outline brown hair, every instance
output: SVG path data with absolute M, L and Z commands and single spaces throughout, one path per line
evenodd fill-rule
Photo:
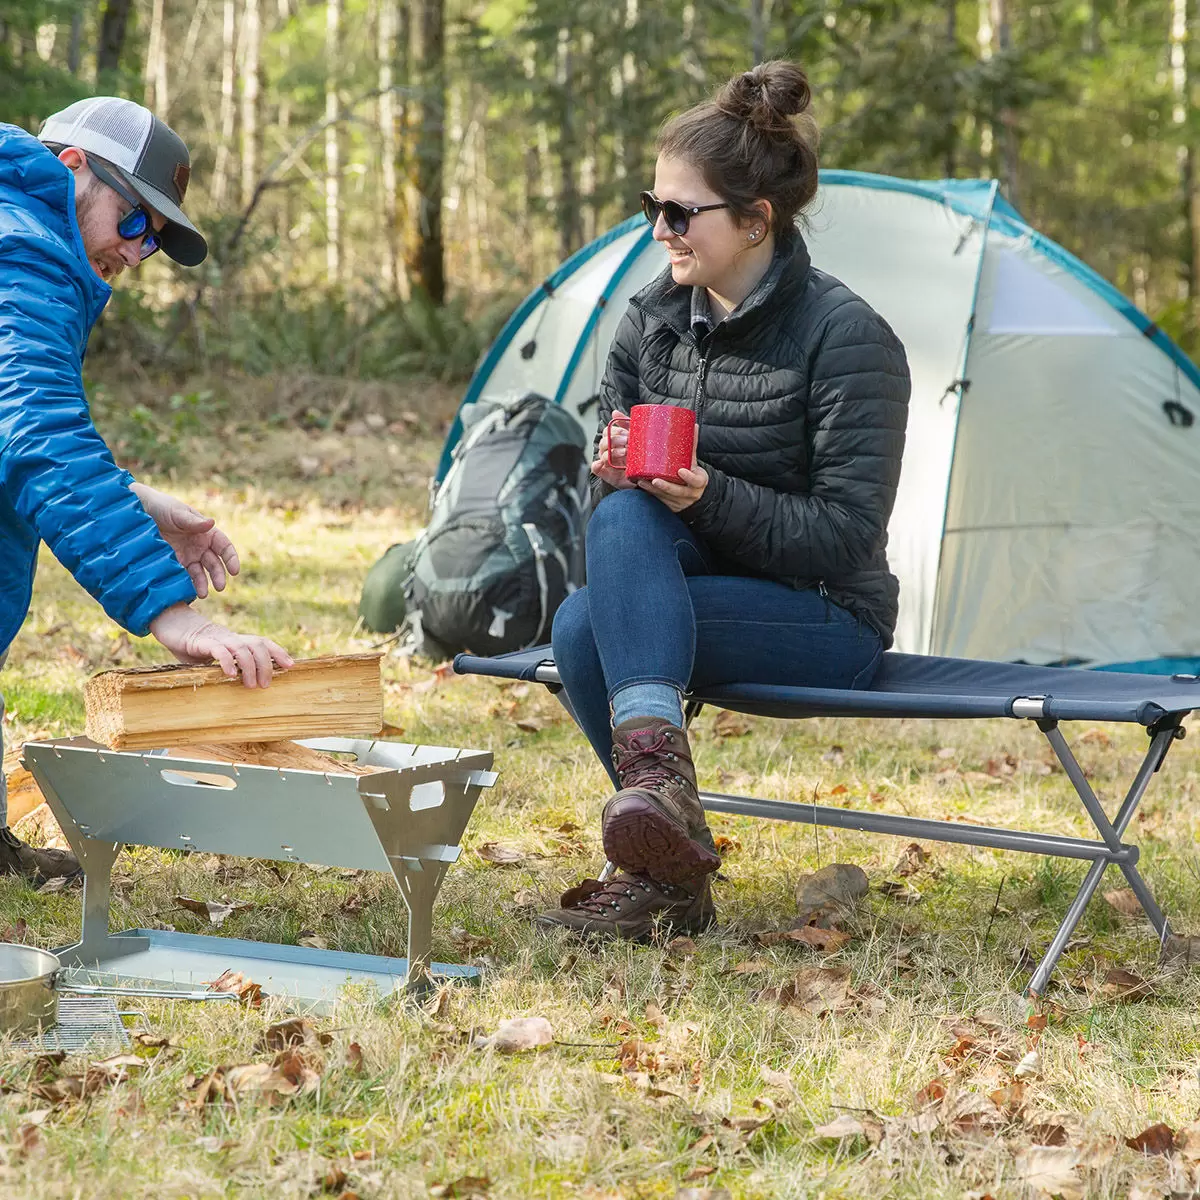
M 729 204 L 734 217 L 747 222 L 756 214 L 755 200 L 768 200 L 772 207 L 771 230 L 781 239 L 792 235 L 796 219 L 817 191 L 819 134 L 815 120 L 807 112 L 812 97 L 806 74 L 798 64 L 776 59 L 731 78 L 712 99 L 671 118 L 664 126 L 656 143 L 659 154 L 684 160 L 701 172 L 710 188 Z

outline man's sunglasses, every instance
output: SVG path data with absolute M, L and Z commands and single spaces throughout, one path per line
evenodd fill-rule
M 143 261 L 162 247 L 159 237 L 154 230 L 151 216 L 140 199 L 124 184 L 114 172 L 102 164 L 94 157 L 89 157 L 88 164 L 93 174 L 103 183 L 112 189 L 131 206 L 131 210 L 120 219 L 117 226 L 118 233 L 124 240 L 135 241 L 140 240 L 139 256 Z
M 732 207 L 727 203 L 721 203 L 698 206 L 686 206 L 674 200 L 659 200 L 651 191 L 642 191 L 639 196 L 642 210 L 647 220 L 652 226 L 656 225 L 660 212 L 671 232 L 679 236 L 687 235 L 691 217 L 703 212 Z

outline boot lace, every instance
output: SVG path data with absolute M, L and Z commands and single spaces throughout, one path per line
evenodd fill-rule
M 671 742 L 665 733 L 659 732 L 650 738 L 640 735 L 631 738 L 628 745 L 614 744 L 612 754 L 614 764 L 623 788 L 641 787 L 654 789 L 665 788 L 681 779 L 674 767 L 679 758 L 671 748 Z
M 622 899 L 637 900 L 656 891 L 671 897 L 679 890 L 669 885 L 649 882 L 636 875 L 623 873 L 607 881 L 588 880 L 563 896 L 563 907 L 582 911 L 595 916 L 604 916 L 611 911 L 620 911 Z

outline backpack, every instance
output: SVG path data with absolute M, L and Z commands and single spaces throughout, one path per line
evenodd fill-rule
M 555 612 L 564 598 L 583 583 L 588 470 L 585 435 L 576 418 L 544 397 L 531 393 L 514 402 L 481 401 L 463 410 L 463 434 L 454 452 L 451 465 L 434 499 L 429 524 L 412 547 L 411 571 L 405 586 L 408 625 L 417 649 L 441 656 L 461 650 L 490 656 L 547 642 Z

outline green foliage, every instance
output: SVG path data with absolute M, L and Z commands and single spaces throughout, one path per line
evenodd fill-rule
M 87 94 L 87 86 L 52 61 L 44 60 L 45 42 L 39 47 L 39 30 L 60 22 L 56 36 L 65 37 L 75 9 L 80 8 L 81 0 L 0 0 L 0 120 L 20 124 L 34 132 L 46 115 Z

